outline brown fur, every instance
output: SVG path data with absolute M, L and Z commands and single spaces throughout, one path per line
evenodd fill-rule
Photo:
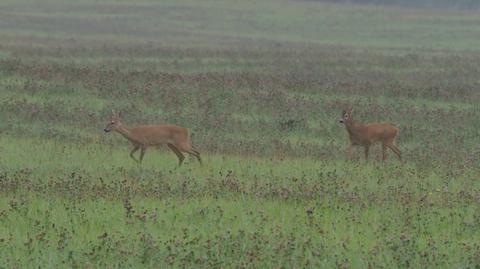
M 386 148 L 391 149 L 398 157 L 401 161 L 401 151 L 395 144 L 395 139 L 400 129 L 390 124 L 384 123 L 377 123 L 365 124 L 355 123 L 351 115 L 352 109 L 350 108 L 349 110 L 343 111 L 340 122 L 345 124 L 346 129 L 349 135 L 350 145 L 348 150 L 351 157 L 352 153 L 352 148 L 357 145 L 365 147 L 365 159 L 368 160 L 369 148 L 373 143 L 382 142 L 382 159 L 386 161 Z
M 179 167 L 185 158 L 182 152 L 188 153 L 196 157 L 201 164 L 200 153 L 191 146 L 188 136 L 188 130 L 180 126 L 172 125 L 144 125 L 131 128 L 126 127 L 121 123 L 119 114 L 115 114 L 105 128 L 105 132 L 115 131 L 119 133 L 131 142 L 134 147 L 130 153 L 130 157 L 140 164 L 142 161 L 147 147 L 163 145 L 166 145 L 175 153 L 179 160 Z M 140 159 L 136 159 L 133 154 L 140 149 Z

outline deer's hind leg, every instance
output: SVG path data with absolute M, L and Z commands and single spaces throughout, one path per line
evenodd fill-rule
M 401 162 L 402 160 L 401 152 L 400 150 L 395 144 L 395 136 L 384 143 L 386 147 L 387 147 L 395 153 L 398 157 Z
M 199 162 L 201 165 L 202 163 L 202 159 L 201 161 L 200 153 L 196 150 L 192 148 L 194 147 L 191 147 L 191 153 L 189 152 L 191 154 L 195 156 Z
M 397 146 L 392 143 L 392 144 L 386 146 L 390 149 L 397 155 L 400 161 L 402 161 L 401 151 L 400 150 Z
M 179 145 L 179 150 L 180 150 L 189 154 L 196 157 L 200 164 L 202 164 L 202 159 L 201 161 L 200 153 L 194 149 L 193 148 L 192 146 L 187 143 L 186 143 Z
M 174 145 L 169 143 L 169 144 L 166 145 L 175 153 L 179 160 L 179 162 L 178 166 L 181 166 L 185 158 L 184 156 Z

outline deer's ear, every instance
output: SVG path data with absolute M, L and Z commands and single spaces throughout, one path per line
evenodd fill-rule
M 353 107 L 350 107 L 347 111 L 349 112 L 347 113 L 352 113 L 353 109 Z
M 123 117 L 123 113 L 122 112 L 118 112 L 117 114 L 117 118 L 120 119 Z

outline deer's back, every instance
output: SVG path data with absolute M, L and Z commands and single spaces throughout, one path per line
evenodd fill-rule
M 176 144 L 177 143 L 186 140 L 188 137 L 188 130 L 183 127 L 175 125 L 142 125 L 131 128 L 132 134 L 136 137 L 139 142 L 145 145 L 156 145 L 170 143 Z
M 367 125 L 367 133 L 371 140 L 376 141 L 383 141 L 388 139 L 393 138 L 398 134 L 399 129 L 391 124 L 387 123 L 373 123 Z

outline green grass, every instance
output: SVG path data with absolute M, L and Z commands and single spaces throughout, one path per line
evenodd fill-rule
M 478 13 L 470 12 L 335 4 L 310 1 L 204 1 L 78 2 L 53 0 L 40 3 L 33 1 L 4 1 L 0 2 L 0 183 L 0 267 L 13 268 L 47 267 L 167 268 L 474 268 L 480 264 L 479 225 L 480 170 L 479 101 Z M 193 144 L 202 152 L 203 166 L 190 157 L 181 168 L 168 148 L 148 149 L 141 167 L 128 156 L 131 146 L 119 135 L 102 132 L 113 109 L 123 112 L 126 126 L 149 123 L 172 123 L 190 128 Z M 354 105 L 354 119 L 363 122 L 392 122 L 401 129 L 397 141 L 405 160 L 400 163 L 390 151 L 388 162 L 380 162 L 380 146 L 373 147 L 368 164 L 360 147 L 352 160 L 346 158 L 347 133 L 338 120 L 342 109 Z
M 231 266 L 238 265 L 275 267 L 282 266 L 334 267 L 340 262 L 347 266 L 362 267 L 369 265 L 458 267 L 469 263 L 469 257 L 475 257 L 476 238 L 480 236 L 476 225 L 479 217 L 475 199 L 479 187 L 475 179 L 478 174 L 466 172 L 461 177 L 449 179 L 449 169 L 422 170 L 412 165 L 394 163 L 383 165 L 377 163 L 365 164 L 343 161 L 297 159 L 275 160 L 207 155 L 204 167 L 192 162 L 177 169 L 173 154 L 149 152 L 141 168 L 126 157 L 126 150 L 106 148 L 100 144 L 85 146 L 66 145 L 51 141 L 28 139 L 2 138 L 2 155 L 15 158 L 2 158 L 2 215 L 0 234 L 2 241 L 2 261 L 22 267 L 37 263 L 52 267 L 58 264 L 132 267 L 169 266 Z

